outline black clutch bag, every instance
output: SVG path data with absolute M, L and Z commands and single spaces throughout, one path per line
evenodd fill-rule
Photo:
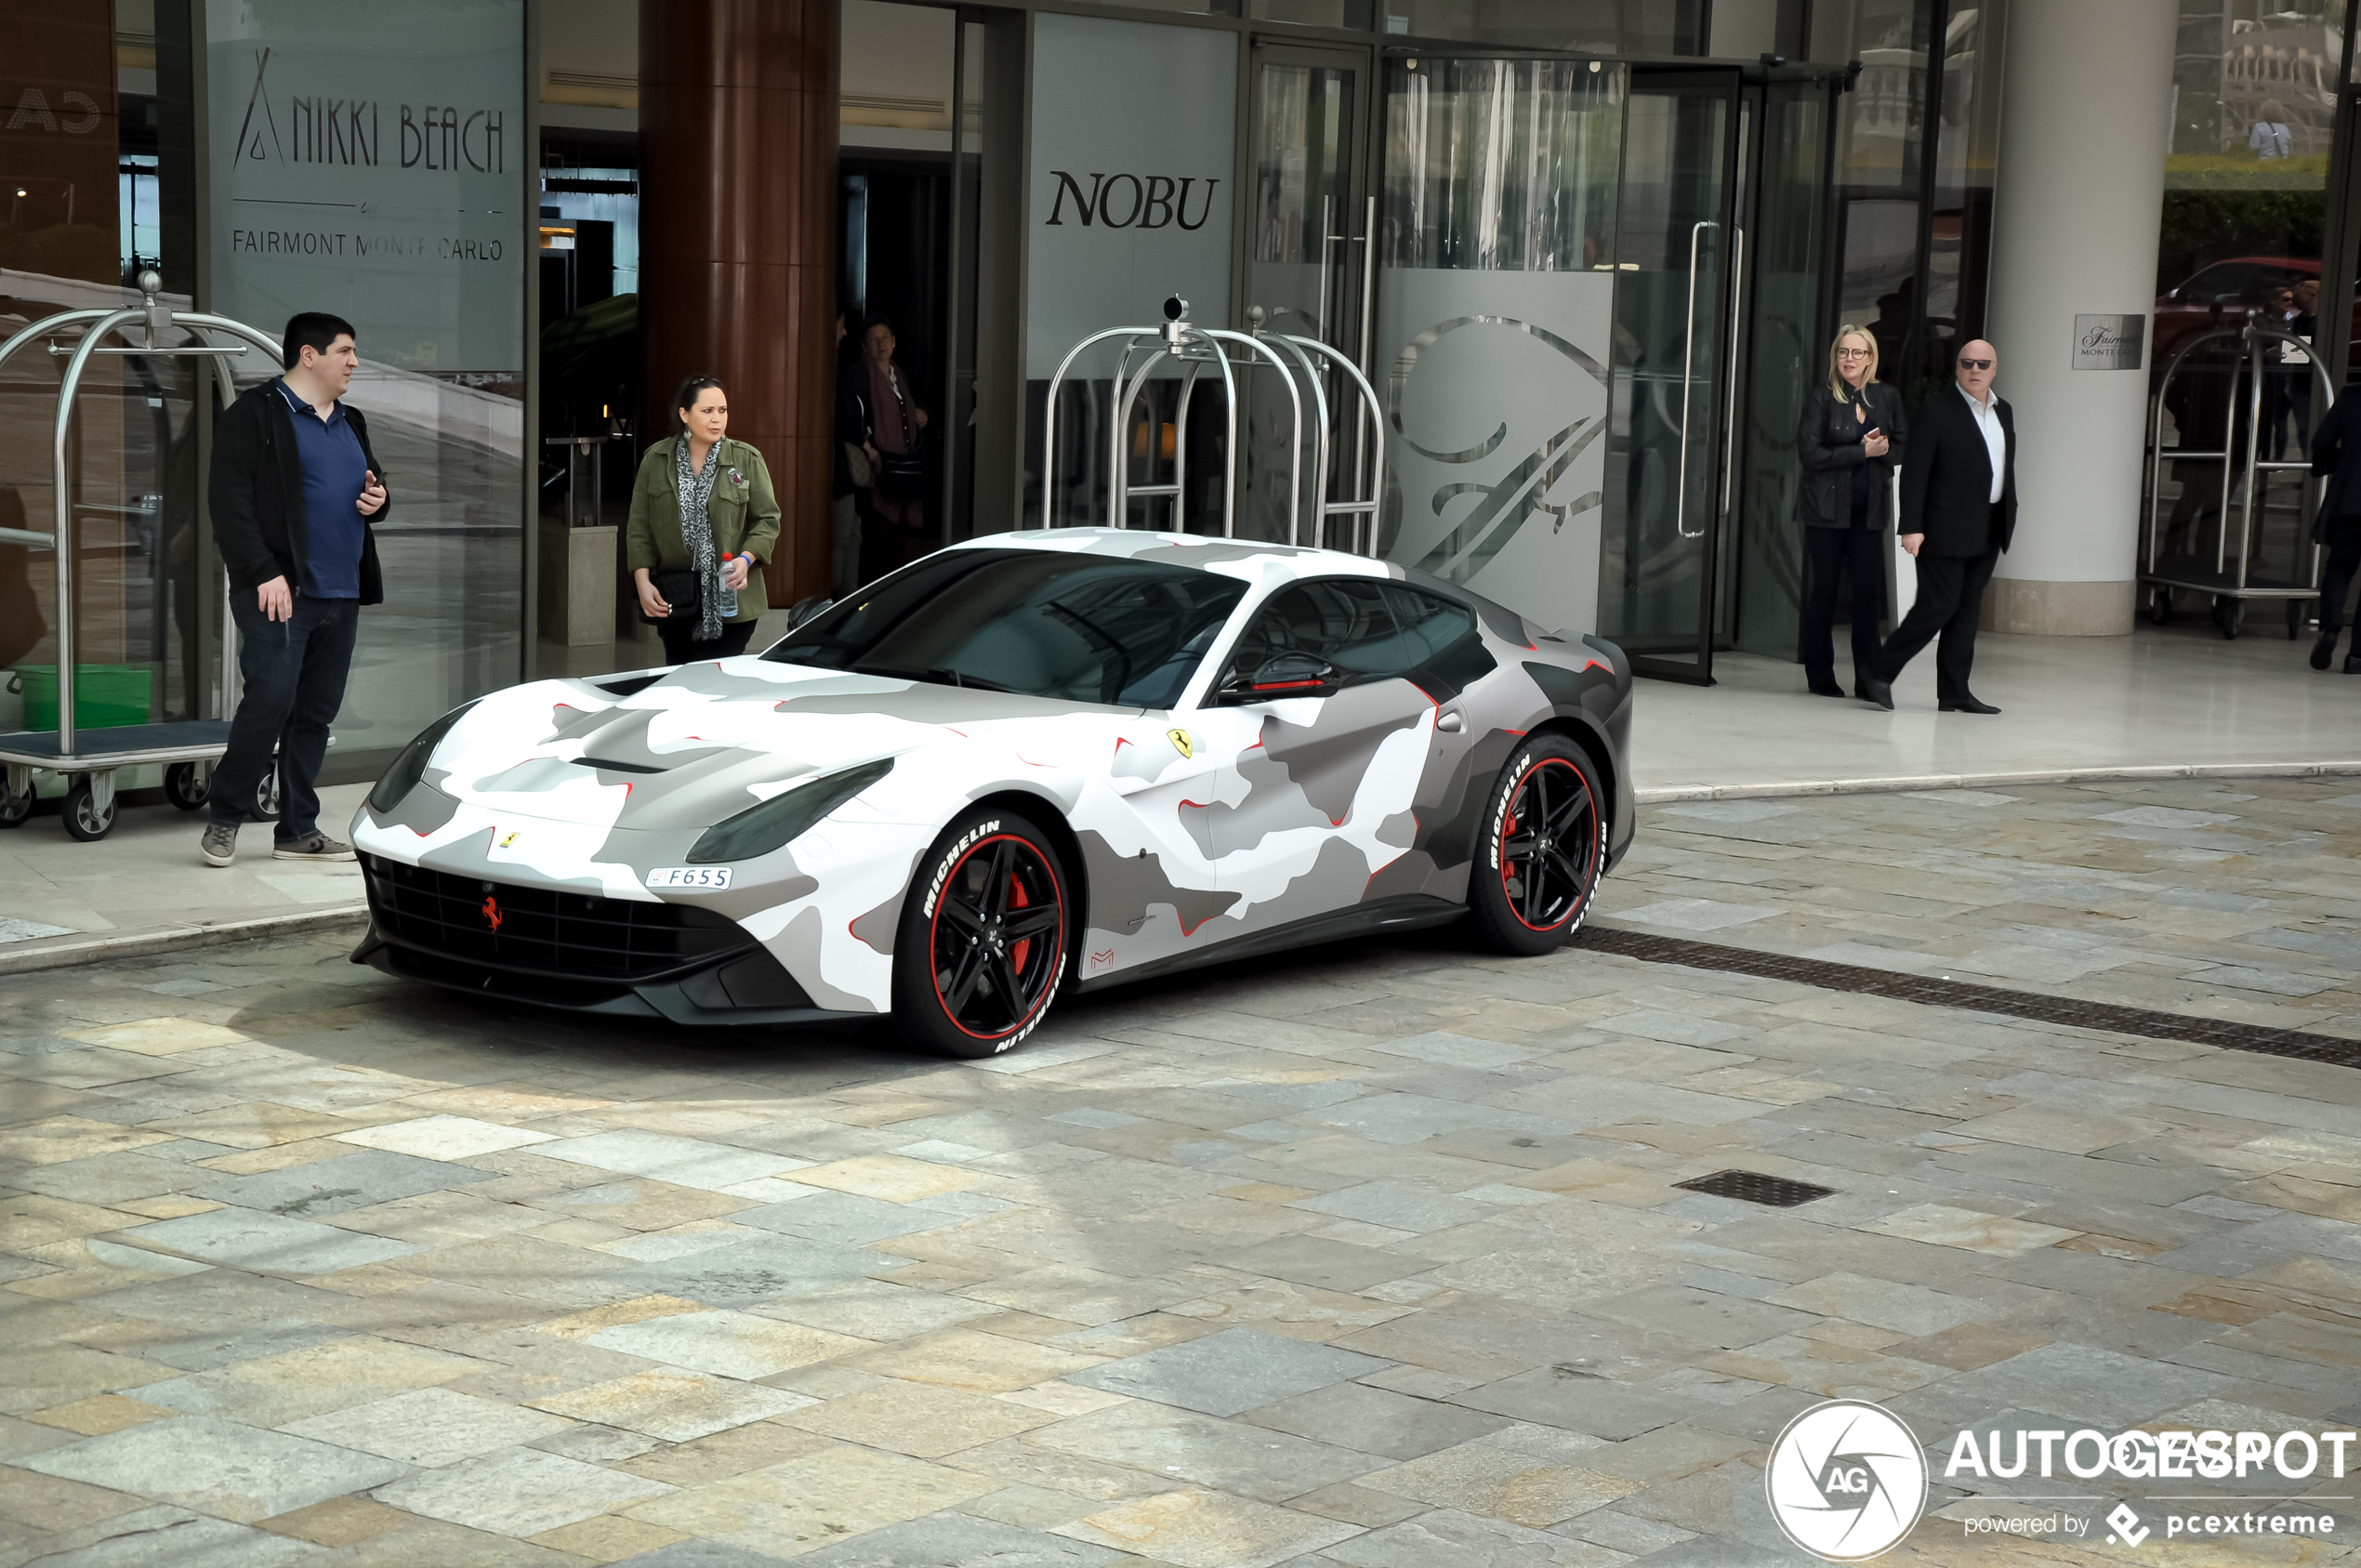
M 669 620 L 692 621 L 700 618 L 702 609 L 700 575 L 692 568 L 677 569 L 658 569 L 651 573 L 651 580 L 659 594 L 671 609 L 668 616 L 651 615 L 642 608 L 640 617 L 644 624 L 663 625 Z

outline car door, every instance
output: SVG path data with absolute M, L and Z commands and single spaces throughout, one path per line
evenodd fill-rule
M 1252 935 L 1362 903 L 1416 843 L 1419 826 L 1414 809 L 1437 746 L 1455 753 L 1466 734 L 1438 731 L 1439 705 L 1409 677 L 1436 654 L 1434 601 L 1379 577 L 1348 577 L 1299 582 L 1273 592 L 1248 622 L 1206 697 L 1198 720 L 1215 747 L 1234 757 L 1220 791 L 1191 824 L 1214 867 L 1220 888 L 1239 900 L 1216 924 L 1224 935 Z

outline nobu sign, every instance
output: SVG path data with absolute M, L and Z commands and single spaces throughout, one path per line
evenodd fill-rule
M 1074 215 L 1083 226 L 1154 230 L 1172 225 L 1192 232 L 1203 227 L 1210 215 L 1219 180 L 1154 175 L 1089 173 L 1090 187 L 1087 194 L 1075 175 L 1063 170 L 1050 170 L 1058 185 L 1047 226 L 1064 226 L 1071 196 Z M 1186 211 L 1192 188 L 1201 183 L 1206 187 L 1195 221 L 1189 220 Z

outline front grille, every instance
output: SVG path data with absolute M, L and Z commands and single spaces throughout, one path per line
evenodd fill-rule
M 377 856 L 363 855 L 367 897 L 378 934 L 390 941 L 459 959 L 521 972 L 627 982 L 658 977 L 753 946 L 755 941 L 740 925 L 721 915 L 688 905 L 620 900 L 579 892 L 531 888 L 408 865 Z

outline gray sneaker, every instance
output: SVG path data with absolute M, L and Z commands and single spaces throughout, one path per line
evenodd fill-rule
M 224 868 L 231 864 L 235 857 L 238 825 L 209 823 L 200 840 L 200 855 L 209 865 Z
M 316 833 L 305 838 L 275 842 L 272 852 L 274 859 L 323 862 L 338 861 L 352 861 L 355 857 L 351 845 Z

